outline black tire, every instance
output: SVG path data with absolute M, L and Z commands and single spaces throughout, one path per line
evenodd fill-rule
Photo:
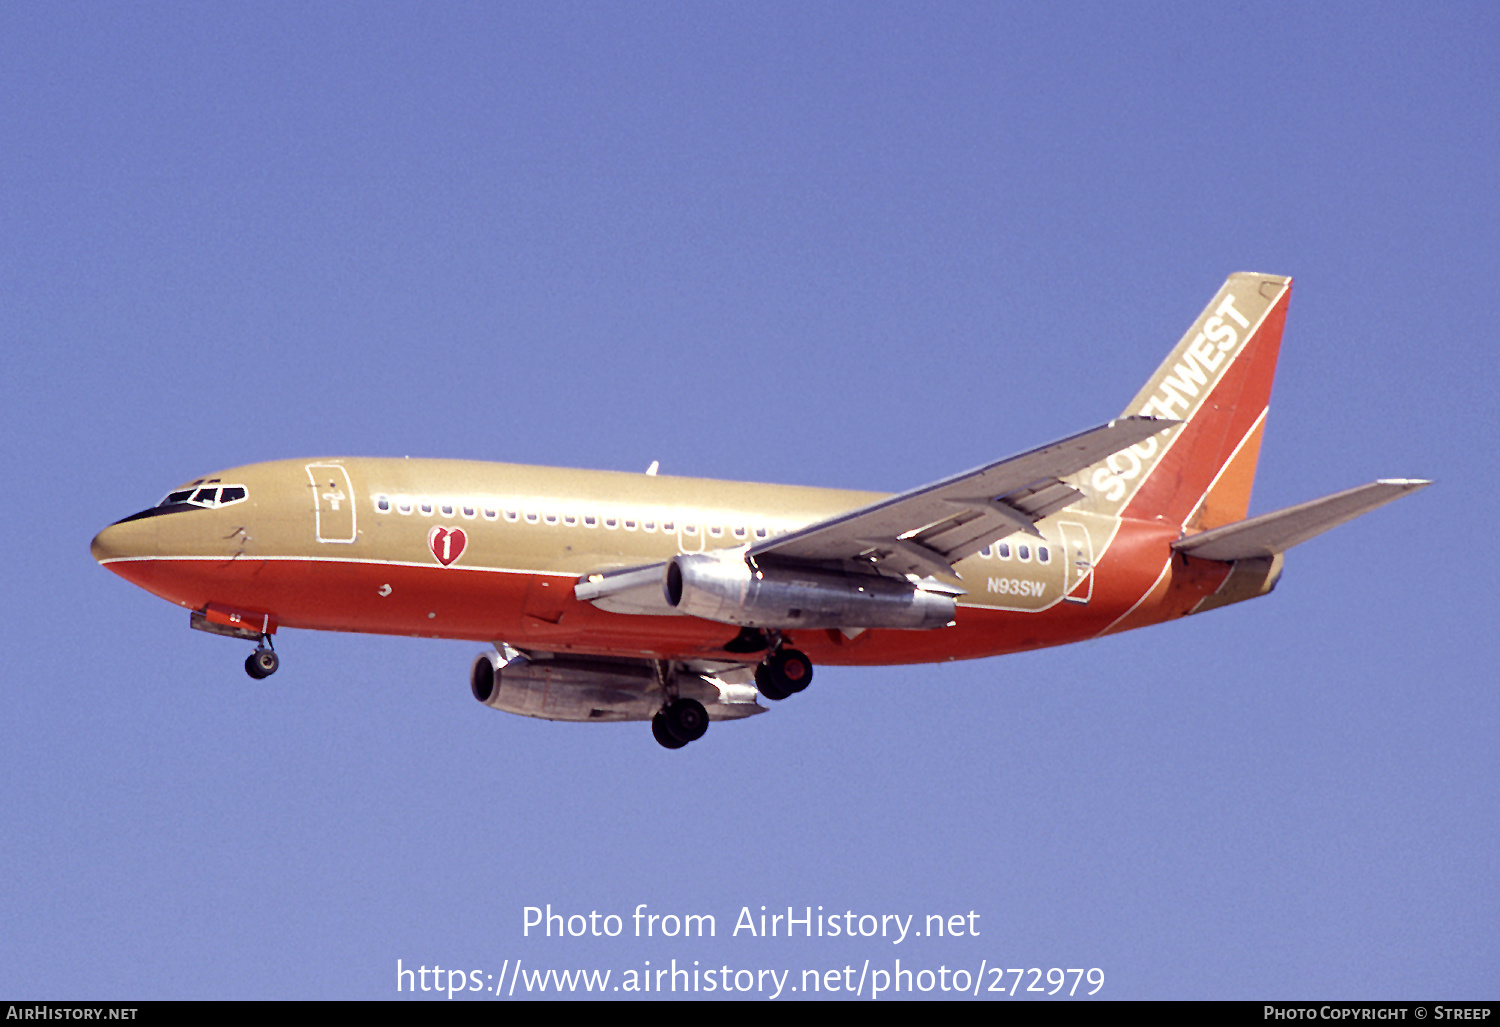
M 781 688 L 777 683 L 775 674 L 769 663 L 762 663 L 755 669 L 755 678 L 758 690 L 767 699 L 773 701 L 780 701 L 788 697 L 790 693 Z
M 810 684 L 813 674 L 813 666 L 809 658 L 801 651 L 790 649 L 783 649 L 773 656 L 771 662 L 779 684 L 790 694 L 800 693 Z
M 668 729 L 664 712 L 659 712 L 652 718 L 652 732 L 657 742 L 664 747 L 670 749 L 679 749 L 688 743 L 678 739 L 671 734 Z
M 662 712 L 667 730 L 670 734 L 686 743 L 694 741 L 702 737 L 708 728 L 709 718 L 704 706 L 696 700 L 689 698 L 682 698 L 668 705 Z
M 757 685 L 762 694 L 773 701 L 777 701 L 804 690 L 812 680 L 813 670 L 811 661 L 800 650 L 782 649 L 774 653 L 756 669 Z
M 263 679 L 275 673 L 279 666 L 279 659 L 274 651 L 267 649 L 257 649 L 246 661 L 246 670 L 252 678 Z

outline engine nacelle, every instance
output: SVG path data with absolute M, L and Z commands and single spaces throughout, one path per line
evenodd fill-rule
M 948 626 L 955 617 L 955 596 L 920 589 L 905 580 L 882 576 L 778 565 L 753 567 L 738 555 L 689 554 L 676 556 L 668 563 L 663 586 L 667 603 L 683 613 L 723 623 L 762 628 L 885 628 L 926 629 Z
M 508 661 L 493 649 L 476 657 L 471 667 L 471 691 L 475 698 L 488 707 L 510 713 L 547 720 L 585 722 L 612 722 L 650 719 L 663 707 L 666 697 L 650 664 L 642 660 L 611 660 L 606 658 L 561 656 L 533 661 L 522 655 Z M 679 669 L 672 680 L 678 696 L 699 700 L 714 720 L 735 719 L 764 711 L 755 701 L 756 689 L 753 683 L 733 683 Z

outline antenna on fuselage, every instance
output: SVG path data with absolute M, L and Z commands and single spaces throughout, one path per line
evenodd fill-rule
M 659 469 L 659 460 L 653 460 L 645 472 L 646 475 L 651 476 L 656 476 Z

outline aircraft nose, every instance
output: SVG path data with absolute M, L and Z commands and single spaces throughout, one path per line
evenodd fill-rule
M 91 555 L 102 565 L 107 565 L 112 561 L 147 555 L 153 540 L 147 537 L 148 533 L 137 523 L 127 520 L 108 526 L 96 535 L 91 544 Z

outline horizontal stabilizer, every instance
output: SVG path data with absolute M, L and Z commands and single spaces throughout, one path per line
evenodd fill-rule
M 1430 481 L 1397 479 L 1377 481 L 1325 497 L 1193 535 L 1173 543 L 1174 550 L 1199 558 L 1226 561 L 1272 556 L 1405 495 L 1426 487 Z

